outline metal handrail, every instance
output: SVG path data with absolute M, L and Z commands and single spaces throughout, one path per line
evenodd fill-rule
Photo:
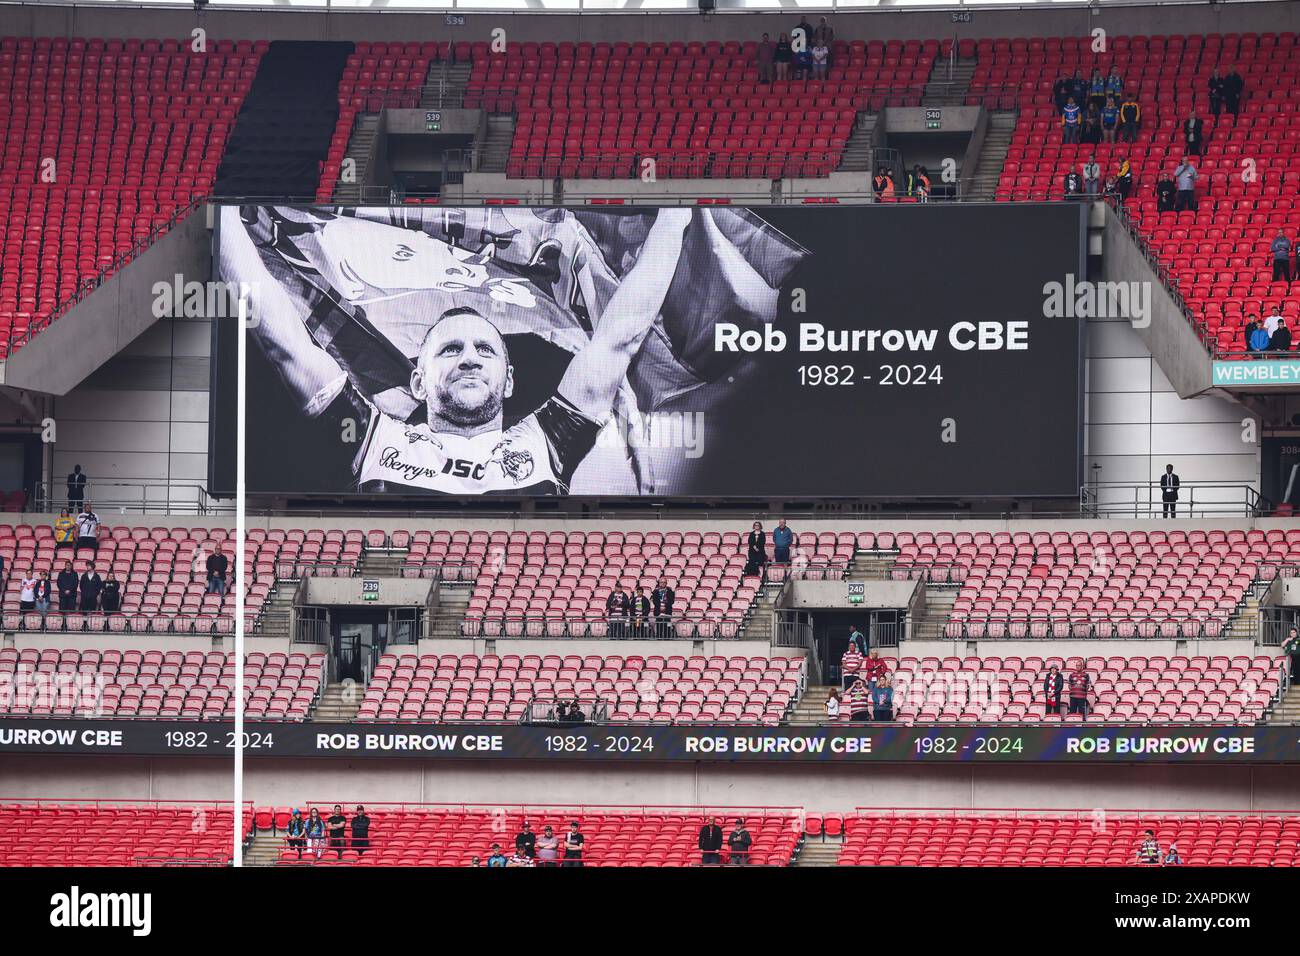
M 512 639 L 553 639 L 557 640 L 595 638 L 615 640 L 662 641 L 685 640 L 740 640 L 745 629 L 747 615 L 730 618 L 684 618 L 676 614 L 662 621 L 652 617 L 641 624 L 630 619 L 593 615 L 589 617 L 529 615 L 485 615 L 479 618 L 466 617 L 459 627 L 459 636 L 470 638 Z
M 234 504 L 217 505 L 205 486 L 200 484 L 150 481 L 104 481 L 87 481 L 82 499 L 76 505 L 89 501 L 105 512 L 116 510 L 121 514 L 138 511 L 142 514 L 187 514 L 204 515 L 234 511 Z M 27 511 L 31 513 L 47 513 L 56 514 L 68 504 L 67 494 L 55 494 L 55 489 L 63 487 L 64 482 L 53 480 L 35 484 Z M 173 501 L 173 492 L 194 492 L 196 501 L 191 505 Z M 139 497 L 112 497 L 112 489 L 135 489 L 139 491 Z M 161 491 L 165 496 L 162 501 L 151 502 L 149 498 L 151 492 Z
M 1176 503 L 1178 517 L 1202 517 L 1214 515 L 1253 516 L 1271 511 L 1271 503 L 1249 484 L 1203 481 L 1180 482 L 1178 489 L 1180 496 Z M 1158 481 L 1150 482 L 1090 482 L 1080 487 L 1079 499 L 1081 512 L 1092 517 L 1162 517 L 1164 503 L 1160 498 L 1161 491 Z M 1240 505 L 1224 501 L 1203 502 L 1199 507 L 1196 502 L 1197 488 L 1203 491 L 1224 490 L 1240 494 L 1242 499 Z M 1114 492 L 1131 492 L 1131 498 L 1124 494 L 1124 500 L 1118 500 Z M 1111 492 L 1110 500 L 1102 501 L 1101 492 Z
M 1039 640 L 1051 638 L 1106 641 L 1127 640 L 1172 640 L 1176 639 L 1219 640 L 1241 639 L 1240 635 L 1232 633 L 1233 619 L 1229 613 L 1200 616 L 1190 615 L 1125 615 L 1072 612 L 1057 614 L 979 614 L 968 617 L 913 621 L 911 640 Z M 1206 624 L 1218 624 L 1218 633 L 1207 633 Z

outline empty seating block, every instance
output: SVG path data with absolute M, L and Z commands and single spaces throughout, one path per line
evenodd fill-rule
M 54 866 L 229 865 L 234 814 L 230 805 L 197 803 L 175 806 L 153 804 L 135 805 L 100 802 L 89 804 L 38 803 L 0 805 L 0 825 L 5 835 L 0 844 L 0 866 Z M 247 831 L 252 832 L 252 816 L 245 812 Z
M 0 37 L 0 272 L 0 358 L 104 271 L 117 267 L 195 198 L 209 194 L 230 128 L 256 72 L 265 42 L 213 40 L 205 52 L 194 52 L 187 41 L 167 40 Z
M 513 853 L 513 837 L 525 819 L 539 835 L 548 823 L 562 841 L 571 821 L 577 820 L 584 835 L 584 865 L 609 867 L 630 866 L 675 867 L 699 865 L 698 830 L 714 810 L 654 811 L 629 808 L 566 810 L 558 808 L 505 808 L 495 813 L 479 809 L 435 808 L 387 808 L 366 804 L 371 821 L 369 849 L 361 855 L 348 847 L 340 855 L 328 848 L 316 865 L 465 866 L 476 856 L 485 862 L 496 842 L 507 855 Z M 801 833 L 797 815 L 789 810 L 721 810 L 716 811 L 729 825 L 738 817 L 743 817 L 753 840 L 750 865 L 788 866 Z M 287 808 L 262 808 L 254 812 L 257 830 L 282 832 L 291 814 Z M 298 852 L 285 846 L 278 857 L 282 863 L 300 863 Z M 301 862 L 317 862 L 311 854 L 304 852 Z M 322 816 L 329 816 L 329 806 L 321 806 Z
M 578 698 L 585 703 L 598 698 L 607 703 L 611 720 L 653 723 L 723 723 L 778 724 L 806 685 L 802 658 L 684 657 L 517 655 L 493 656 L 459 655 L 389 656 L 381 658 L 358 713 L 358 720 L 483 721 L 517 721 L 526 714 L 530 699 Z
M 235 659 L 223 652 L 92 649 L 45 650 L 0 648 L 0 714 L 30 716 L 218 720 L 234 718 Z M 244 681 L 245 715 L 252 720 L 305 720 L 319 696 L 325 680 L 325 655 L 253 653 L 246 655 Z
M 1174 842 L 1185 864 L 1200 866 L 1295 866 L 1300 833 L 1300 816 L 1251 814 L 1150 814 L 1127 811 L 1088 811 L 1057 813 L 1035 811 L 971 813 L 898 810 L 862 813 L 844 819 L 845 840 L 838 864 L 846 866 L 1134 866 L 1146 829 L 1153 830 L 1163 852 Z

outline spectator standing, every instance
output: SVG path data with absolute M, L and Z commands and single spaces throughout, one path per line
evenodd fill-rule
M 1053 85 L 1053 101 L 1057 115 L 1062 115 L 1066 105 L 1073 95 L 1074 82 L 1071 77 L 1062 75 Z
M 75 512 L 80 511 L 82 502 L 85 494 L 86 476 L 80 465 L 76 463 L 73 470 L 67 477 L 68 507 L 68 512 Z
M 1143 842 L 1137 852 L 1137 862 L 1142 865 L 1159 865 L 1161 856 L 1159 844 L 1153 831 L 1149 829 L 1145 831 Z
M 36 610 L 37 590 L 39 580 L 33 573 L 29 572 L 23 574 L 20 578 L 20 611 Z
M 817 27 L 814 31 L 814 40 L 830 49 L 833 45 L 835 34 L 834 30 L 828 22 L 826 17 L 822 16 Z
M 1092 196 L 1098 195 L 1100 191 L 1099 176 L 1100 178 L 1100 167 L 1093 155 L 1082 167 L 1084 190 L 1085 194 Z
M 1123 141 L 1135 144 L 1140 127 L 1141 113 L 1140 104 L 1134 94 L 1128 93 L 1120 104 L 1119 121 L 1119 138 Z
M 1174 211 L 1176 204 L 1176 186 L 1171 176 L 1166 173 L 1161 173 L 1154 188 L 1157 196 L 1156 209 L 1158 213 Z
M 1300 629 L 1293 626 L 1289 629 L 1288 636 L 1282 645 L 1282 650 L 1289 658 L 1291 679 L 1293 683 L 1300 681 Z
M 87 503 L 83 511 L 79 513 L 76 520 L 77 526 L 77 540 L 74 550 L 74 558 L 82 548 L 88 548 L 93 552 L 97 553 L 98 545 L 98 536 L 100 528 L 100 521 L 91 504 Z
M 500 843 L 493 843 L 491 846 L 491 852 L 487 859 L 486 866 L 490 868 L 495 867 L 506 867 L 508 863 L 507 859 L 501 851 Z
M 573 820 L 570 826 L 570 831 L 566 834 L 563 867 L 582 867 L 585 841 L 585 836 L 581 833 L 578 821 Z
M 789 78 L 790 66 L 793 59 L 793 51 L 789 40 L 786 34 L 782 33 L 779 37 L 774 52 L 775 75 L 777 80 L 785 80 Z
M 840 666 L 842 685 L 847 689 L 859 679 L 864 657 L 851 640 L 841 659 Z
M 873 710 L 873 719 L 878 722 L 889 722 L 893 720 L 893 698 L 892 681 L 886 672 L 871 690 Z
M 1279 230 L 1276 237 L 1272 240 L 1270 248 L 1273 255 L 1272 282 L 1284 281 L 1290 284 L 1292 277 L 1290 266 L 1291 243 L 1282 230 Z
M 1123 80 L 1118 71 L 1117 67 L 1112 65 L 1105 84 L 1105 91 L 1108 96 L 1113 96 L 1117 101 L 1123 92 Z
M 1251 340 L 1254 332 L 1260 323 L 1257 315 L 1252 315 L 1247 318 L 1243 324 L 1243 350 L 1248 352 L 1252 350 Z
M 507 867 L 533 867 L 535 864 L 533 859 L 522 854 L 517 850 L 507 863 Z
M 659 639 L 663 639 L 671 636 L 673 606 L 675 599 L 675 591 L 667 582 L 665 578 L 660 577 L 657 586 L 651 593 L 652 607 Z
M 1277 303 L 1269 307 L 1269 315 L 1263 320 L 1263 327 L 1270 337 L 1277 329 L 1282 319 L 1281 310 Z
M 840 701 L 840 697 L 838 689 L 832 688 L 827 698 L 825 706 L 828 720 L 833 722 L 839 719 L 841 710 Z
M 1101 111 L 1102 137 L 1104 142 L 1115 143 L 1117 135 L 1119 120 L 1119 106 L 1113 95 L 1108 95 L 1107 100 Z
M 73 568 L 72 562 L 68 560 L 56 580 L 59 596 L 59 611 L 64 612 L 76 610 L 78 587 L 78 577 Z
M 771 40 L 769 34 L 763 33 L 757 48 L 757 64 L 760 83 L 771 84 L 773 77 L 776 47 Z
M 869 649 L 867 639 L 861 631 L 858 625 L 854 624 L 848 639 L 850 646 L 856 647 L 858 653 L 864 657 Z
M 862 662 L 861 675 L 868 683 L 869 687 L 874 688 L 880 681 L 888 676 L 888 662 L 879 656 L 879 651 L 873 648 L 869 652 L 867 658 Z
M 287 844 L 289 848 L 297 851 L 297 858 L 301 860 L 303 849 L 306 844 L 306 825 L 299 809 L 294 808 L 289 822 L 286 829 Z
M 631 604 L 633 630 L 634 636 L 639 639 L 647 639 L 650 635 L 650 627 L 652 606 L 649 598 L 645 595 L 643 586 L 637 585 Z
M 1089 92 L 1089 83 L 1087 79 L 1083 77 L 1081 70 L 1076 70 L 1073 83 L 1072 89 L 1070 94 L 1076 104 L 1082 109 L 1086 108 Z
M 340 805 L 335 805 L 331 816 L 326 820 L 328 832 L 330 848 L 335 849 L 337 858 L 341 859 L 343 851 L 346 847 L 347 818 L 344 814 Z
M 624 639 L 627 635 L 627 620 L 631 607 L 631 602 L 625 591 L 620 588 L 612 592 L 606 601 L 607 615 L 609 619 L 610 635 L 612 639 Z
M 1091 108 L 1095 108 L 1099 110 L 1104 103 L 1106 90 L 1106 80 L 1100 70 L 1094 70 L 1092 78 L 1089 84 L 1087 107 Z
M 1084 662 L 1080 660 L 1068 678 L 1070 703 L 1069 712 L 1073 714 L 1077 713 L 1086 717 L 1088 712 L 1088 694 L 1091 688 L 1090 678 L 1084 667 Z
M 1175 211 L 1181 211 L 1185 209 L 1195 211 L 1197 207 L 1195 192 L 1195 186 L 1198 175 L 1198 171 L 1195 165 L 1188 158 L 1184 158 L 1174 172 L 1177 191 L 1174 207 Z
M 1163 512 L 1163 517 L 1171 518 L 1176 517 L 1176 511 L 1179 494 L 1180 480 L 1178 475 L 1174 473 L 1173 464 L 1167 464 L 1165 473 L 1160 477 L 1160 485 L 1162 494 Z
M 1257 320 L 1255 327 L 1249 334 L 1248 345 L 1249 350 L 1255 352 L 1264 352 L 1269 349 L 1271 342 L 1271 336 L 1267 329 L 1265 322 Z
M 38 582 L 36 592 L 36 610 L 43 615 L 48 613 L 51 603 L 51 584 L 48 572 L 45 572 L 38 575 Z
M 1244 91 L 1244 80 L 1234 66 L 1229 71 L 1223 78 L 1222 92 L 1224 105 L 1229 113 L 1233 115 L 1235 124 L 1240 108 L 1240 104 Z
M 785 565 L 790 563 L 790 552 L 794 537 L 793 532 L 788 528 L 786 519 L 783 518 L 779 520 L 777 528 L 772 532 L 772 542 L 774 551 L 773 563 Z
M 849 709 L 850 720 L 856 722 L 866 722 L 872 720 L 872 707 L 871 692 L 864 680 L 857 678 L 853 682 L 845 696 L 845 701 Z
M 812 71 L 814 79 L 823 80 L 827 78 L 830 49 L 827 45 L 818 40 L 811 49 Z
M 1181 126 L 1182 134 L 1186 154 L 1198 156 L 1202 155 L 1203 139 L 1203 121 L 1197 117 L 1193 109 Z
M 698 839 L 698 847 L 701 853 L 701 865 L 715 865 L 721 862 L 721 849 L 723 842 L 723 833 L 719 819 L 715 817 L 703 824 L 700 829 Z
M 530 823 L 526 820 L 521 823 L 521 829 L 515 838 L 516 854 L 522 855 L 531 860 L 536 857 L 537 834 L 531 829 Z
M 117 613 L 121 608 L 121 585 L 114 573 L 110 571 L 105 578 L 100 598 L 100 606 L 102 611 L 106 613 Z
M 229 563 L 227 558 L 219 548 L 207 557 L 206 564 L 207 582 L 206 593 L 214 593 L 222 595 L 226 594 L 226 583 L 225 578 Z
M 1121 157 L 1119 167 L 1115 177 L 1116 192 L 1121 202 L 1127 199 L 1131 191 L 1133 179 L 1131 163 L 1127 157 Z
M 75 549 L 77 526 L 76 520 L 72 517 L 67 509 L 63 509 L 58 517 L 54 520 L 53 525 L 54 538 L 56 549 L 70 547 Z
M 361 855 L 370 847 L 369 838 L 370 818 L 366 813 L 363 806 L 358 805 L 350 822 L 351 832 L 351 848 Z
M 319 860 L 323 854 L 325 846 L 325 822 L 321 817 L 317 808 L 311 808 L 307 822 L 306 820 L 305 834 L 309 853 L 314 853 L 315 857 Z
M 792 45 L 797 39 L 802 39 L 802 45 L 806 48 L 811 46 L 814 36 L 813 28 L 805 13 L 790 34 Z
M 794 78 L 807 80 L 812 75 L 813 65 L 813 54 L 806 41 L 803 46 L 794 52 Z
M 95 568 L 93 564 L 88 563 L 85 570 L 79 579 L 80 611 L 96 611 L 99 607 L 99 600 L 103 585 L 103 580 Z
M 1270 351 L 1279 352 L 1290 352 L 1292 344 L 1292 334 L 1287 325 L 1284 317 L 1280 317 L 1278 325 L 1271 337 L 1269 347 Z
M 1207 82 L 1211 115 L 1217 118 L 1220 114 L 1223 101 L 1223 89 L 1224 81 L 1217 66 L 1213 70 Z
M 545 825 L 541 834 L 537 839 L 536 845 L 538 865 L 544 867 L 554 867 L 558 865 L 559 853 L 559 840 L 550 825 Z
M 1102 125 L 1100 108 L 1090 103 L 1084 115 L 1081 142 L 1086 144 L 1097 145 L 1102 142 Z
M 743 819 L 737 818 L 733 830 L 728 836 L 727 841 L 730 852 L 730 861 L 732 865 L 747 865 L 749 861 L 750 851 L 752 844 L 752 838 L 747 830 Z
M 1043 688 L 1045 707 L 1045 715 L 1060 715 L 1061 702 L 1064 685 L 1064 678 L 1059 669 L 1056 665 L 1052 665 L 1044 679 Z
M 763 567 L 768 561 L 766 546 L 766 534 L 763 530 L 761 522 L 755 521 L 747 539 L 747 561 L 743 571 L 744 576 L 761 575 Z

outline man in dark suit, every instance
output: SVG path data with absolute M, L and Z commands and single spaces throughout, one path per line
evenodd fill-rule
M 1196 116 L 1193 110 L 1181 126 L 1182 136 L 1185 146 L 1186 155 L 1201 156 L 1203 143 L 1203 121 Z
M 86 476 L 77 463 L 72 472 L 67 476 L 68 508 L 70 512 L 78 512 L 85 495 Z
M 714 817 L 700 828 L 698 842 L 698 846 L 701 852 L 701 865 L 715 865 L 720 863 L 720 852 L 723 842 L 723 832 L 718 818 Z
M 65 568 L 57 575 L 56 583 L 59 595 L 59 610 L 63 612 L 75 610 L 77 605 L 78 577 L 70 561 L 65 563 Z
M 1241 98 L 1244 91 L 1244 80 L 1234 66 L 1222 79 L 1221 88 L 1221 93 L 1224 105 L 1229 113 L 1233 115 L 1235 124 L 1239 110 Z
M 1176 517 L 1176 507 L 1180 482 L 1179 478 L 1174 472 L 1172 464 L 1167 464 L 1166 471 L 1160 478 L 1160 485 L 1162 493 L 1163 509 L 1163 516 L 1170 518 Z
M 95 569 L 93 564 L 87 564 L 86 569 L 79 579 L 80 601 L 80 611 L 94 611 L 98 609 L 100 592 L 103 588 L 103 580 Z
M 665 578 L 660 577 L 656 587 L 651 593 L 651 598 L 656 625 L 657 638 L 664 639 L 670 636 L 672 625 L 671 621 L 676 591 L 668 585 Z

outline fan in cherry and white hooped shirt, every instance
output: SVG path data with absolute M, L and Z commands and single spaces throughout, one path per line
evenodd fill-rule
M 841 659 L 840 668 L 844 687 L 849 688 L 858 678 L 858 673 L 863 666 L 864 658 L 855 643 L 850 642 Z

